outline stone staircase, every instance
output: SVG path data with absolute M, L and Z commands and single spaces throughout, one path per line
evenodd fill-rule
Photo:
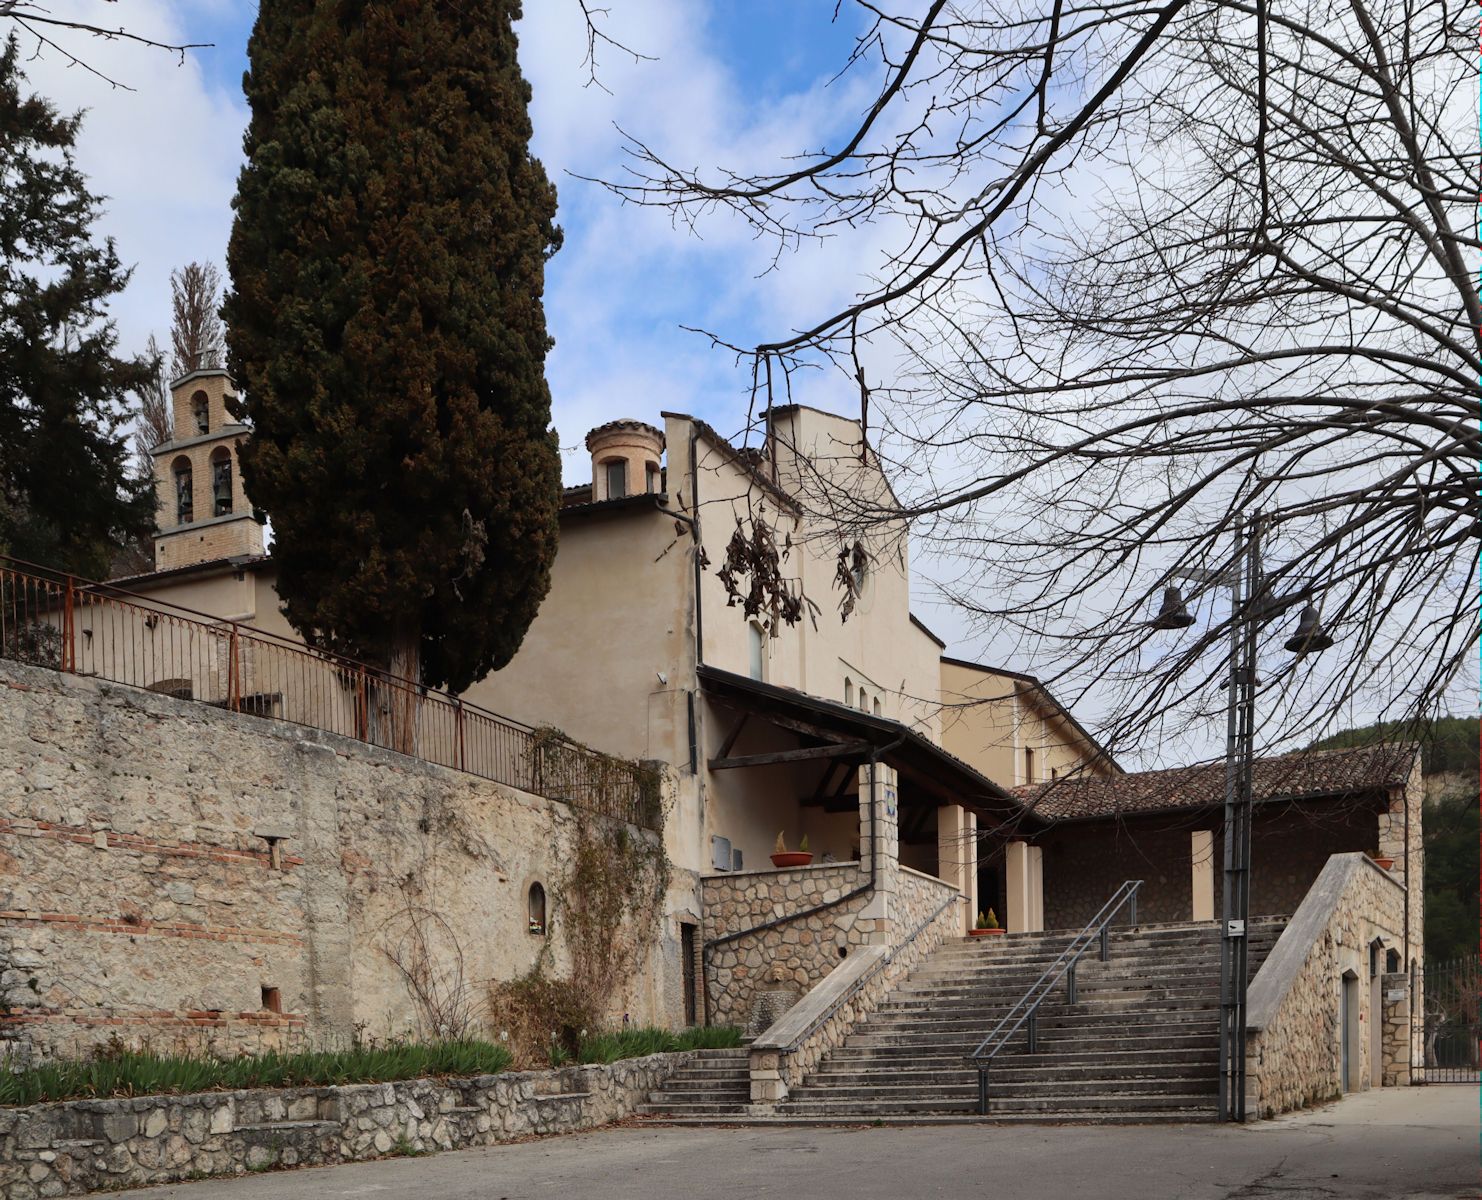
M 660 1115 L 678 1118 L 712 1119 L 743 1114 L 750 1100 L 749 1051 L 745 1046 L 739 1048 L 698 1050 L 689 1064 L 680 1068 L 664 1082 L 663 1090 L 650 1095 L 650 1103 L 637 1106 L 638 1115 Z
M 1214 1120 L 1216 1112 L 1220 943 L 1216 925 L 1206 923 L 1113 928 L 1108 962 L 1101 962 L 1095 946 L 1080 960 L 1077 1003 L 1066 1004 L 1062 982 L 1039 1009 L 1038 1052 L 1027 1054 L 1023 1032 L 996 1058 L 990 1074 L 991 1120 L 1094 1123 Z M 775 1119 L 797 1123 L 976 1119 L 978 1074 L 965 1058 L 1058 955 L 1075 933 L 1055 932 L 951 941 L 931 956 L 810 1075 L 778 1109 Z M 685 1079 L 675 1076 L 641 1111 L 674 1119 L 711 1121 L 746 1116 L 745 1052 L 724 1050 L 726 1065 Z M 1285 925 L 1284 918 L 1252 921 L 1249 960 L 1253 975 Z

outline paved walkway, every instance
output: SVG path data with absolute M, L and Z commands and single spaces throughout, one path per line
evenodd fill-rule
M 1250 1126 L 1053 1127 L 739 1128 L 626 1127 L 482 1150 L 279 1173 L 113 1194 L 137 1200 L 326 1200 L 367 1196 L 375 1200 L 732 1200 L 768 1195 L 801 1200 L 889 1200 L 991 1198 L 995 1200 L 1272 1200 L 1456 1200 L 1480 1196 L 1478 1090 L 1455 1085 L 1370 1092 L 1309 1113 Z

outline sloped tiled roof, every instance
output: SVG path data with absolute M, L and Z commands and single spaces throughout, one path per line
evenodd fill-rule
M 1064 779 L 1014 789 L 1015 796 L 1037 815 L 1047 820 L 1102 818 L 1198 809 L 1224 804 L 1226 770 L 1222 761 L 1204 765 L 1125 774 L 1107 778 Z M 1295 752 L 1256 760 L 1254 768 L 1253 795 L 1255 802 L 1381 792 L 1405 786 L 1418 749 L 1409 742 L 1349 749 Z

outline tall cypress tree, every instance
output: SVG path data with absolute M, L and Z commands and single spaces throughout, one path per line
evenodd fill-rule
M 153 366 L 148 360 L 116 358 L 116 329 L 106 316 L 106 304 L 129 280 L 110 239 L 95 244 L 90 230 L 100 208 L 71 154 L 82 117 L 62 117 L 46 100 L 26 94 L 14 35 L 0 45 L 0 549 L 22 558 L 92 576 L 106 574 L 114 554 L 131 539 L 144 536 L 152 526 L 153 502 L 149 481 L 131 472 L 126 423 L 131 412 L 127 393 L 146 384 Z
M 543 364 L 549 346 L 542 304 L 544 262 L 559 245 L 554 188 L 530 152 L 529 87 L 519 71 L 512 23 L 521 14 L 518 0 L 261 0 L 244 87 L 252 110 L 228 259 L 233 289 L 225 301 L 229 369 L 244 391 L 239 413 L 254 429 L 241 455 L 243 481 L 254 503 L 271 515 L 280 594 L 287 617 L 311 643 L 364 658 L 401 675 L 459 691 L 513 657 L 546 592 L 556 547 L 560 472 Z

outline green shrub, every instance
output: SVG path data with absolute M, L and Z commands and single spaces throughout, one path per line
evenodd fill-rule
M 640 1027 L 600 1033 L 583 1039 L 580 1043 L 578 1061 L 585 1063 L 605 1063 L 659 1053 L 689 1050 L 736 1047 L 741 1044 L 740 1030 L 730 1026 L 714 1026 L 672 1031 L 651 1027 Z
M 511 1055 L 503 1046 L 475 1040 L 424 1043 L 396 1042 L 352 1045 L 342 1050 L 272 1052 L 229 1059 L 189 1054 L 163 1055 L 149 1051 L 113 1050 L 91 1061 L 50 1063 L 15 1072 L 0 1072 L 0 1105 L 22 1105 L 71 1099 L 187 1093 L 204 1091 L 382 1082 L 424 1077 L 466 1076 L 498 1073 L 508 1067 Z

